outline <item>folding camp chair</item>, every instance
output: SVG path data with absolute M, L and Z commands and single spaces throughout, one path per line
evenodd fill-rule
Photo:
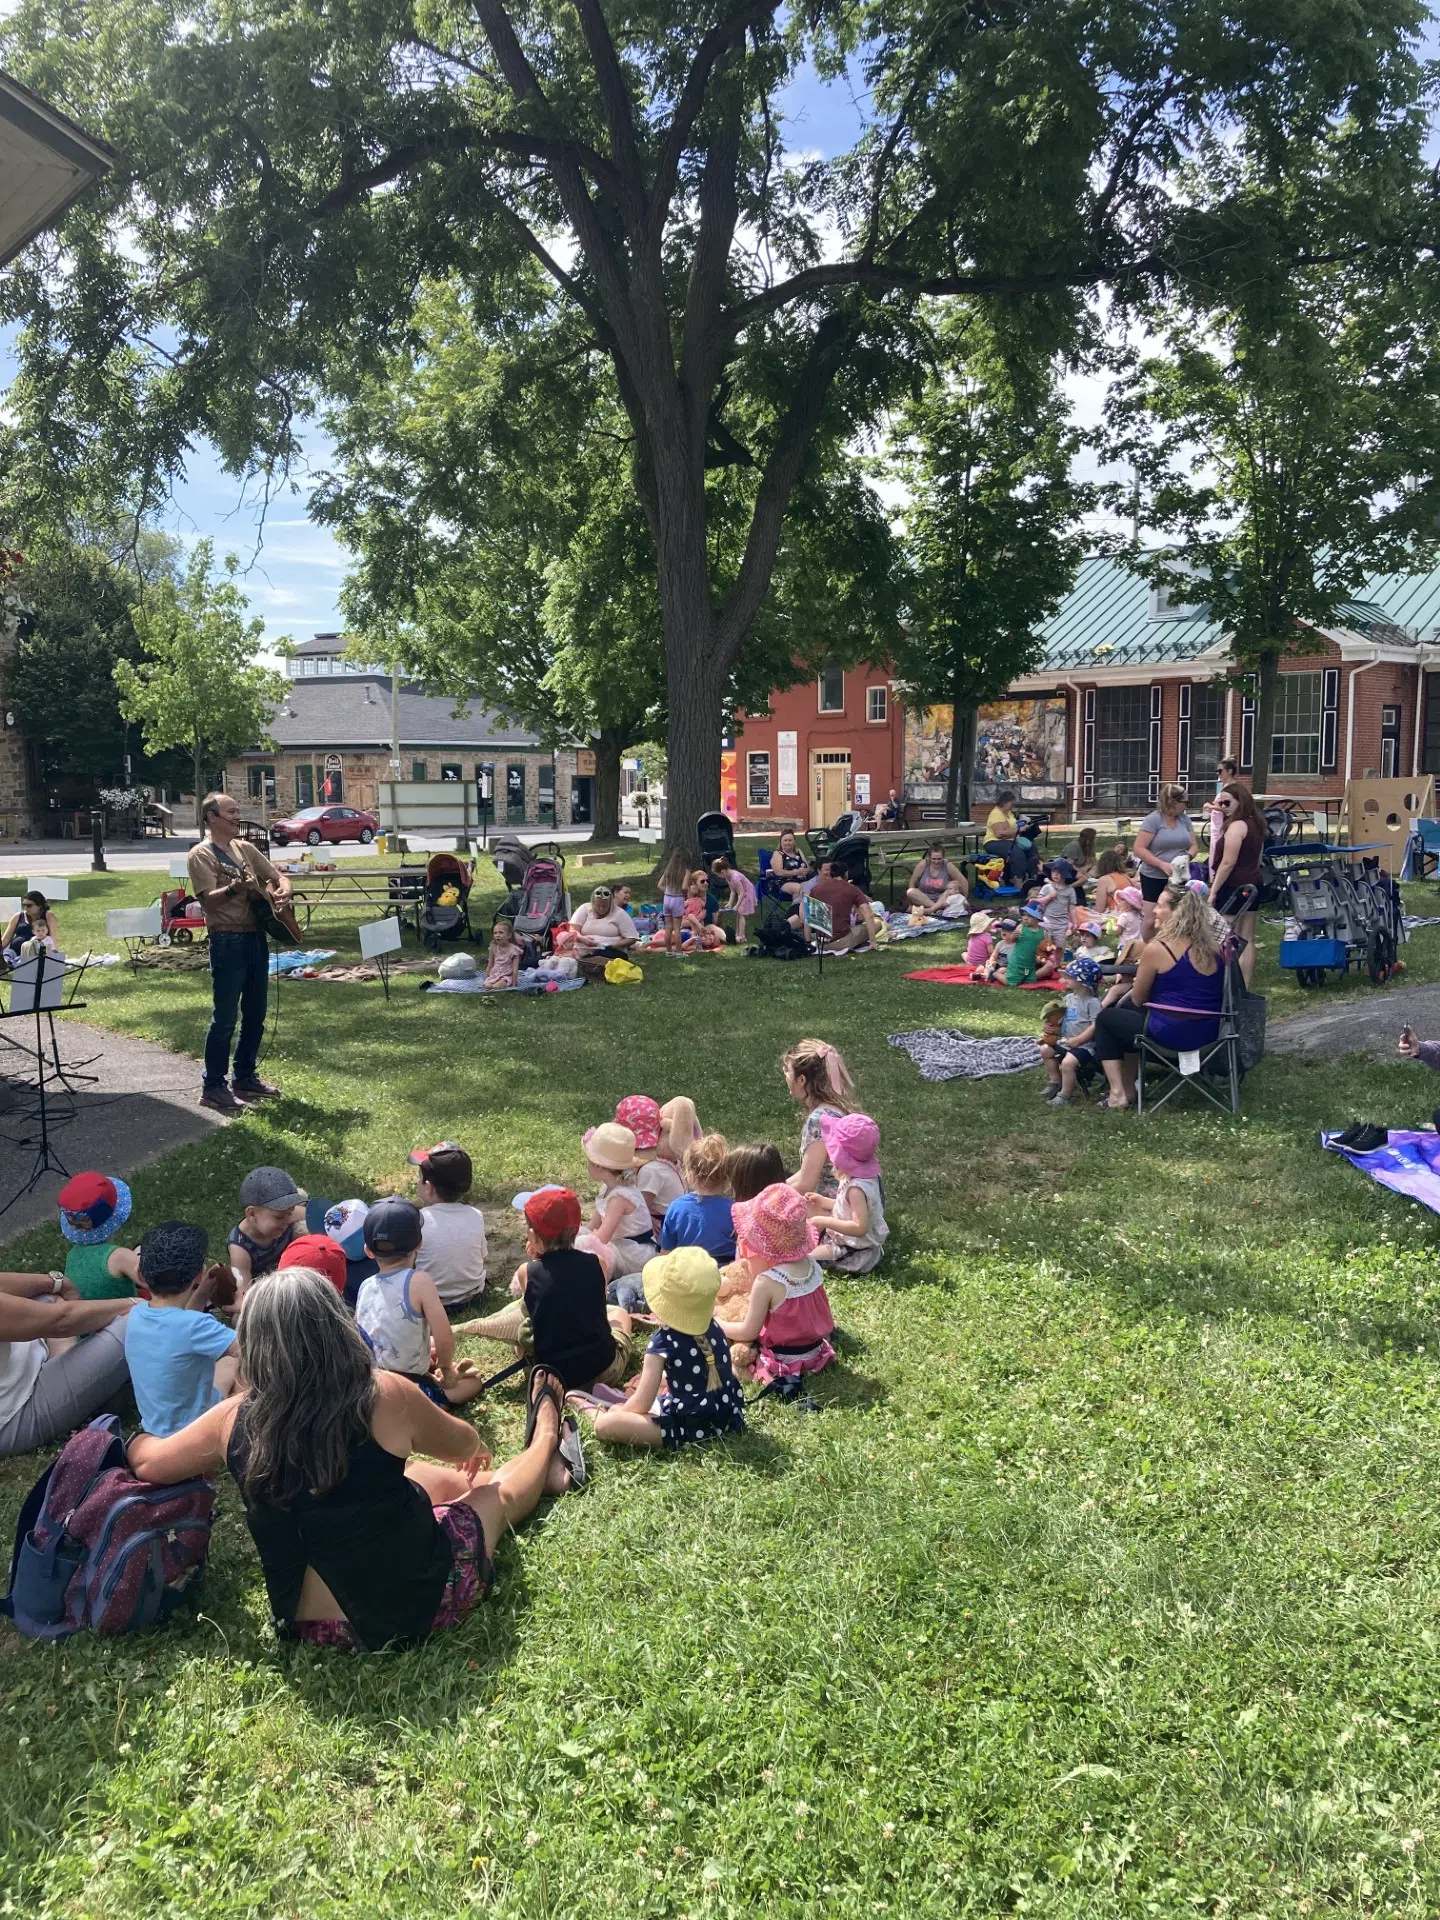
M 1150 1017 L 1157 1011 L 1172 1019 L 1187 1018 L 1208 1025 L 1216 1016 L 1151 1000 L 1148 1005 L 1146 1023 L 1138 1039 L 1137 1115 L 1143 1115 L 1147 1108 L 1147 1064 L 1162 1090 L 1148 1101 L 1153 1110 L 1165 1104 L 1188 1084 L 1219 1110 L 1236 1114 L 1239 1109 L 1242 1063 L 1237 1008 L 1245 987 L 1234 951 L 1226 951 L 1218 1032 L 1214 1039 L 1193 1049 L 1179 1049 L 1159 1044 L 1149 1033 Z

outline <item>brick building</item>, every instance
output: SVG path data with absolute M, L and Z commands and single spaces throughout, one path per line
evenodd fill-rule
M 275 748 L 247 750 L 227 763 L 226 785 L 246 810 L 266 818 L 333 801 L 379 812 L 381 782 L 391 779 L 392 688 L 390 675 L 360 666 L 345 655 L 345 635 L 321 635 L 298 648 L 286 664 L 291 686 L 269 726 Z M 537 827 L 586 823 L 593 813 L 593 756 L 583 749 L 552 750 L 533 734 L 488 711 L 427 693 L 421 686 L 401 681 L 393 693 L 401 782 L 474 781 L 482 765 L 492 770 L 496 826 Z
M 1347 779 L 1440 773 L 1440 572 L 1372 576 L 1330 627 L 1313 629 L 1306 645 L 1282 659 L 1273 737 L 1266 752 L 1256 752 L 1254 700 L 1230 673 L 1227 635 L 1205 610 L 1152 587 L 1117 560 L 1098 556 L 1083 563 L 1071 592 L 1043 629 L 1041 662 L 981 714 L 971 781 L 972 811 L 983 816 L 1001 785 L 1068 814 L 1132 815 L 1147 808 L 1161 782 L 1176 781 L 1208 795 L 1219 758 L 1234 755 L 1257 791 L 1321 801 L 1342 799 Z M 734 743 L 739 816 L 765 822 L 829 823 L 850 802 L 879 800 L 893 783 L 914 803 L 943 800 L 950 750 L 950 708 L 909 706 L 885 668 L 833 669 L 774 698 L 769 716 L 743 716 Z

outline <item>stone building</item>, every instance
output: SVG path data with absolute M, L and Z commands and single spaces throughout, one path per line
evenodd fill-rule
M 345 655 L 346 636 L 328 633 L 300 646 L 287 662 L 289 691 L 269 725 L 274 749 L 251 749 L 229 760 L 225 784 L 247 812 L 267 819 L 331 801 L 382 813 L 380 787 L 392 777 L 392 683 L 389 674 L 358 665 Z M 393 691 L 400 782 L 475 781 L 482 767 L 491 772 L 495 825 L 534 828 L 588 823 L 593 816 L 593 757 L 583 749 L 550 749 L 534 734 L 481 707 L 463 706 L 402 679 Z

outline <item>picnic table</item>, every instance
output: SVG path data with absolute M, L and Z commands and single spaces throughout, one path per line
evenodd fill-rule
M 869 836 L 872 859 L 878 858 L 881 877 L 887 882 L 889 906 L 894 909 L 895 874 L 902 868 L 908 873 L 923 858 L 934 841 L 943 840 L 947 856 L 960 864 L 974 859 L 983 841 L 980 828 L 968 826 L 919 834 L 903 832 L 876 833 Z
M 308 930 L 314 909 L 323 906 L 329 911 L 354 908 L 378 918 L 393 914 L 403 925 L 408 917 L 419 934 L 420 909 L 424 898 L 425 868 L 416 866 L 386 871 L 377 869 L 317 871 L 312 868 L 289 876 L 296 913 L 303 913 L 303 926 Z

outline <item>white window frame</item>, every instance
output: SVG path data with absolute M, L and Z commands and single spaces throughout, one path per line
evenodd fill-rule
M 1277 678 L 1275 718 L 1266 767 L 1268 774 L 1294 778 L 1317 778 L 1321 771 L 1324 724 L 1324 673 L 1318 670 L 1295 673 L 1281 673 Z M 1292 718 L 1288 711 L 1302 681 L 1310 683 L 1307 693 L 1313 693 L 1314 731 L 1283 725 L 1279 722 Z M 1276 764 L 1275 745 L 1282 741 L 1280 764 Z
M 822 669 L 817 680 L 817 710 L 821 713 L 845 713 L 845 677 L 843 668 L 832 664 Z M 838 705 L 827 705 L 825 683 L 828 674 L 838 674 L 840 695 Z
M 866 688 L 866 723 L 872 725 L 888 724 L 888 711 L 889 689 L 883 685 L 872 685 Z

